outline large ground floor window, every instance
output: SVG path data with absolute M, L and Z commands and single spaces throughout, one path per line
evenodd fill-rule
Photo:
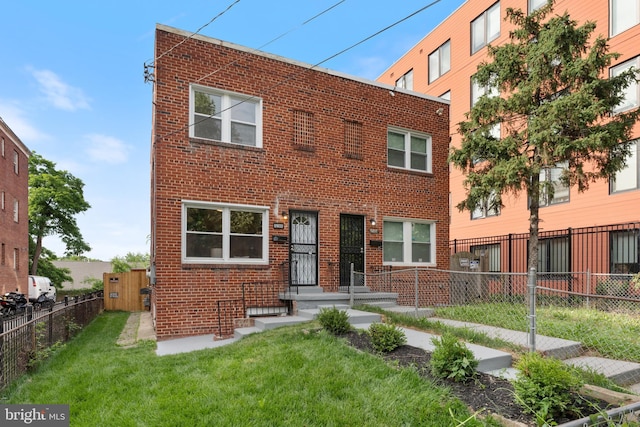
M 383 223 L 383 261 L 385 265 L 435 265 L 435 223 L 431 221 L 392 219 L 385 219 Z

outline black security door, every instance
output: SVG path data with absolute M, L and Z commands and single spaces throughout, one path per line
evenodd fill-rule
M 354 264 L 354 271 L 359 272 L 364 272 L 364 239 L 365 233 L 364 216 L 343 214 L 340 217 L 340 287 L 350 286 L 350 265 Z

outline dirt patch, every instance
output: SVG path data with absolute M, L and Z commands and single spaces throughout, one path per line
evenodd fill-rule
M 513 386 L 509 380 L 478 372 L 476 378 L 463 383 L 438 378 L 432 375 L 430 368 L 430 353 L 422 349 L 407 345 L 404 345 L 391 352 L 381 355 L 385 360 L 396 363 L 400 366 L 416 368 L 420 375 L 430 381 L 449 388 L 453 394 L 466 404 L 472 412 L 480 411 L 481 415 L 497 414 L 506 419 L 521 423 L 527 426 L 536 426 L 536 421 L 533 415 L 523 411 L 522 407 L 515 402 Z M 553 421 L 559 424 L 583 417 L 593 413 L 593 404 L 602 409 L 608 406 L 606 402 L 596 399 L 575 395 L 576 406 L 580 409 L 580 414 L 569 414 Z M 354 347 L 367 352 L 375 353 L 367 333 L 353 331 L 344 335 L 348 342 Z

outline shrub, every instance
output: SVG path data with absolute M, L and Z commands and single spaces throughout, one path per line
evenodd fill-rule
M 318 315 L 318 320 L 324 329 L 335 335 L 340 335 L 344 334 L 350 330 L 351 326 L 349 322 L 349 317 L 346 311 L 337 309 L 335 306 L 330 308 L 321 308 Z
M 528 353 L 521 358 L 516 365 L 519 372 L 516 378 L 512 380 L 517 401 L 522 405 L 525 410 L 534 414 L 540 420 L 552 419 L 575 409 L 572 405 L 574 401 L 572 394 L 577 392 L 583 384 L 581 379 L 572 369 L 556 358 L 544 358 L 537 353 Z
M 370 336 L 372 345 L 377 352 L 389 352 L 405 344 L 407 340 L 404 331 L 393 324 L 378 323 L 374 323 L 369 326 L 368 332 Z
M 475 376 L 478 361 L 466 344 L 460 341 L 452 333 L 445 333 L 440 339 L 436 338 L 431 339 L 435 347 L 431 355 L 430 364 L 432 373 L 441 378 L 451 379 L 458 382 L 463 382 Z

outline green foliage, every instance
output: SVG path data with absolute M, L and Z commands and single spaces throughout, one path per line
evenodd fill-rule
M 374 323 L 369 326 L 368 333 L 371 339 L 371 342 L 375 350 L 379 352 L 389 352 L 407 343 L 406 335 L 403 330 L 393 324 L 381 323 Z
M 39 259 L 35 275 L 47 277 L 51 280 L 52 284 L 58 289 L 62 289 L 62 282 L 73 282 L 73 279 L 70 274 L 72 272 L 67 268 L 58 268 L 51 262 L 58 259 L 53 252 L 43 247 Z M 31 255 L 35 252 L 35 242 L 31 239 L 29 243 Z M 30 265 L 30 270 L 33 274 L 32 266 Z M 31 264 L 32 259 L 30 259 L 30 264 Z
M 66 247 L 66 255 L 79 255 L 91 249 L 84 240 L 77 224 L 75 216 L 92 207 L 84 198 L 83 190 L 84 182 L 67 171 L 56 169 L 56 164 L 33 152 L 29 159 L 29 231 L 30 239 L 34 242 L 33 250 L 30 254 L 32 274 L 38 271 L 38 265 L 42 250 L 42 240 L 45 236 L 58 235 Z
M 324 329 L 335 335 L 341 335 L 351 330 L 351 326 L 349 322 L 349 317 L 346 311 L 334 307 L 328 308 L 324 307 L 320 309 L 318 316 L 318 320 Z
M 92 277 L 86 277 L 83 281 L 82 283 L 90 286 L 91 291 L 99 291 L 104 290 L 104 283 L 102 279 L 100 279 Z
M 144 254 L 140 253 L 133 253 L 129 252 L 123 257 L 116 256 L 110 261 L 113 266 L 113 273 L 117 273 L 128 272 L 135 268 L 138 269 L 145 268 L 149 267 L 150 263 L 150 256 L 148 253 Z
M 577 393 L 583 384 L 581 378 L 569 367 L 559 360 L 554 358 L 543 358 L 539 353 L 527 353 L 515 364 L 519 372 L 513 383 L 517 400 L 527 412 L 534 413 L 539 420 L 547 420 L 572 411 L 574 402 L 573 393 Z
M 458 340 L 453 334 L 446 333 L 439 338 L 433 338 L 432 341 L 435 346 L 435 348 L 431 355 L 430 364 L 432 373 L 437 376 L 443 378 L 451 379 L 458 382 L 463 382 L 475 376 L 478 361 L 466 344 Z

